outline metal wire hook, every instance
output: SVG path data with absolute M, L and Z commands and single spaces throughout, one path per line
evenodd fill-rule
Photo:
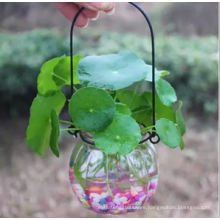
M 144 11 L 136 4 L 132 2 L 127 2 L 136 8 L 144 17 L 148 24 L 150 31 L 151 36 L 152 56 L 152 124 L 154 128 L 156 123 L 155 110 L 155 53 L 154 34 L 153 29 L 150 21 L 148 17 Z M 81 8 L 80 8 L 76 15 L 74 17 L 71 25 L 70 34 L 70 69 L 71 89 L 71 96 L 74 92 L 73 83 L 73 31 L 76 21 L 78 17 L 82 12 L 85 8 L 83 7 Z M 149 139 L 151 142 L 152 143 L 158 143 L 160 139 L 159 138 L 159 137 L 154 130 L 147 139 L 141 141 L 142 143 L 147 140 Z M 159 139 L 155 142 L 152 138 L 156 136 Z

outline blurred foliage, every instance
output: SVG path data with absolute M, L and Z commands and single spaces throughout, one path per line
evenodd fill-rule
M 4 109 L 12 115 L 18 114 L 24 111 L 25 112 L 29 106 L 36 92 L 37 79 L 42 63 L 51 58 L 65 53 L 67 48 L 62 41 L 56 34 L 55 32 L 47 31 L 33 31 L 20 34 L 1 33 L 0 38 L 0 67 L 1 85 L 0 89 L 1 103 L 1 110 L 5 110 Z
M 155 45 L 156 43 L 156 67 L 159 69 L 166 69 L 172 73 L 167 78 L 176 90 L 178 95 L 184 102 L 186 110 L 190 110 L 195 113 L 204 114 L 217 113 L 218 69 L 218 37 L 194 38 L 189 39 L 178 36 L 156 36 Z M 69 39 L 62 35 L 61 37 L 56 31 L 36 30 L 37 31 L 25 32 L 20 34 L 0 33 L 0 74 L 1 78 L 0 97 L 1 112 L 7 112 L 13 115 L 28 111 L 32 100 L 36 93 L 36 80 L 40 70 L 40 66 L 48 59 L 65 54 L 69 54 Z M 118 52 L 122 50 L 131 50 L 135 52 L 144 59 L 147 63 L 151 64 L 151 45 L 149 37 L 144 37 L 131 34 L 119 33 L 106 33 L 102 35 L 96 32 L 89 30 L 83 30 L 84 34 L 80 34 L 77 38 L 74 38 L 74 54 L 79 53 L 83 55 L 87 55 L 102 54 Z
M 178 2 L 174 3 L 169 3 L 165 6 L 158 8 L 157 13 L 153 14 L 154 18 L 158 19 L 159 23 L 158 24 L 162 31 L 166 33 L 177 33 L 183 35 L 197 35 L 201 36 L 212 35 L 218 35 L 218 2 Z

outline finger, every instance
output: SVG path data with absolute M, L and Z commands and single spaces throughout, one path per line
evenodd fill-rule
M 93 11 L 88 9 L 84 9 L 82 13 L 87 17 L 90 19 L 93 19 L 94 20 L 98 18 L 99 14 L 99 12 L 97 11 Z
M 77 12 L 78 12 L 79 8 L 76 4 L 68 2 L 68 3 L 63 2 L 61 3 L 55 2 L 54 4 L 61 13 L 68 19 L 72 21 L 73 18 Z M 85 15 L 81 13 L 78 17 L 76 21 L 75 25 L 79 27 L 84 27 L 88 24 L 89 20 Z
M 114 14 L 115 10 L 115 2 L 113 2 L 112 8 L 109 10 L 105 11 L 106 13 L 110 15 Z
M 91 10 L 95 11 L 99 11 L 101 10 L 107 12 L 110 10 L 112 10 L 114 6 L 114 3 L 112 2 L 74 2 L 78 5 L 82 7 L 84 7 Z

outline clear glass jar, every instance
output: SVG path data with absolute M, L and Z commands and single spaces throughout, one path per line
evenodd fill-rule
M 158 179 L 158 168 L 156 151 L 153 145 L 149 141 L 139 144 L 132 152 L 125 156 L 113 155 L 107 155 L 97 148 L 94 144 L 92 137 L 89 133 L 81 132 L 80 135 L 83 141 L 77 144 L 73 151 L 70 159 L 69 176 L 72 188 L 77 198 L 85 207 L 98 213 L 109 214 L 123 214 L 141 209 L 145 202 L 150 201 L 156 190 Z

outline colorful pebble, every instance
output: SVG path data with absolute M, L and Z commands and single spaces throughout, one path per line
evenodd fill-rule
M 120 198 L 114 198 L 113 201 L 116 205 L 120 205 L 121 203 L 122 202 L 118 199 Z
M 139 197 L 139 198 L 147 194 L 143 191 L 141 191 L 141 193 L 140 191 L 138 195 Z
M 146 195 L 144 195 L 138 199 L 140 200 L 138 201 L 144 201 L 146 199 Z
M 107 202 L 112 202 L 112 197 L 110 196 L 107 197 Z
M 131 193 L 129 192 L 130 193 L 126 194 L 126 197 L 129 199 L 133 198 L 132 197 Z
M 99 203 L 102 205 L 106 204 L 107 200 L 108 199 L 102 198 Z
M 80 199 L 80 200 L 86 207 L 90 207 L 89 206 L 88 202 L 84 199 Z
M 132 196 L 136 196 L 138 194 L 133 186 L 131 186 L 131 194 Z
M 136 211 L 135 206 L 139 206 L 143 205 L 146 200 L 150 201 L 152 198 L 158 184 L 153 181 L 146 185 L 141 186 L 133 185 L 128 189 L 123 189 L 115 188 L 111 189 L 113 196 L 110 196 L 108 191 L 106 187 L 100 187 L 100 185 L 96 186 L 91 186 L 84 190 L 78 183 L 74 183 L 74 181 L 78 181 L 74 177 L 70 170 L 71 175 L 69 177 L 72 184 L 72 188 L 80 202 L 87 208 L 91 209 L 98 213 L 121 214 Z
M 135 187 L 135 189 L 138 193 L 144 189 L 141 187 Z
M 136 201 L 139 201 L 139 197 L 140 199 L 139 195 L 137 195 L 134 197 Z
M 108 203 L 109 209 L 113 209 L 114 206 L 115 208 L 116 204 L 114 202 L 110 202 Z
M 85 197 L 86 202 L 87 201 L 89 200 L 89 196 L 87 194 Z
M 135 201 L 135 205 L 139 206 L 140 205 L 143 203 L 140 201 L 136 202 Z
M 156 184 L 153 182 L 150 183 L 150 188 L 152 189 L 156 189 Z

